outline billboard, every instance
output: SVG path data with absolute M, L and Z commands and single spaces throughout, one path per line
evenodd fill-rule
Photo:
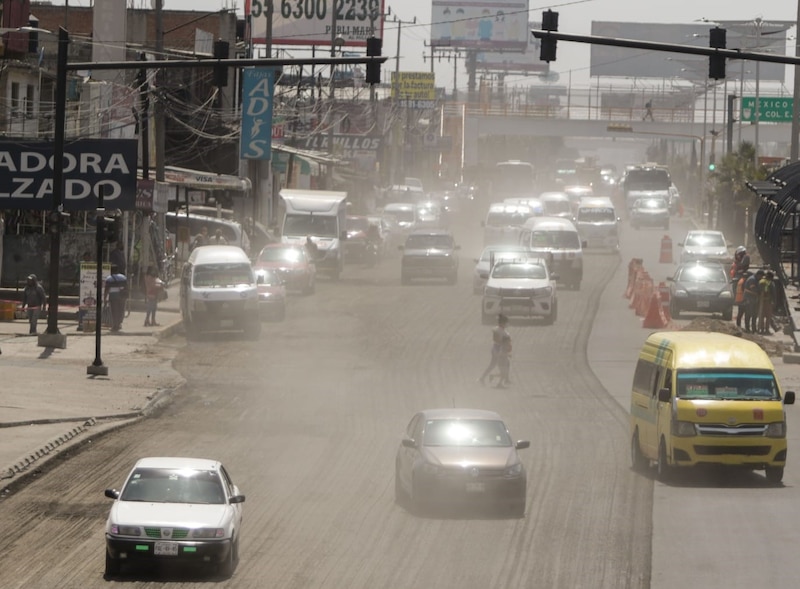
M 473 49 L 481 49 L 487 51 L 522 52 L 526 49 L 530 35 L 528 24 L 528 0 L 484 0 L 470 1 L 432 0 L 431 35 L 431 46 Z
M 427 72 L 392 72 L 391 77 L 392 99 L 399 101 L 399 105 L 410 108 L 427 109 L 435 108 L 436 93 L 435 86 L 435 74 Z
M 273 115 L 273 103 L 275 76 L 275 68 L 265 67 L 242 68 L 242 115 L 240 145 L 240 159 L 262 159 L 269 160 L 271 156 L 271 150 Z
M 549 72 L 548 63 L 539 60 L 540 42 L 531 33 L 528 37 L 528 43 L 523 53 L 505 52 L 478 52 L 476 56 L 478 69 L 496 72 L 511 73 L 536 74 Z M 541 29 L 541 23 L 533 22 L 528 23 L 528 29 Z
M 98 206 L 98 195 L 104 189 L 104 206 L 108 209 L 135 210 L 137 187 L 137 139 L 84 139 L 65 144 L 63 165 L 64 183 L 63 206 L 65 211 L 95 210 Z M 49 210 L 54 209 L 53 185 L 54 151 L 53 142 L 30 142 L 0 141 L 0 209 Z
M 383 38 L 384 0 L 273 0 L 272 44 L 277 45 L 331 45 L 332 37 L 337 36 L 344 38 L 344 46 L 366 46 L 366 39 L 372 35 Z M 267 35 L 267 18 L 266 9 L 269 0 L 245 0 L 245 15 L 251 17 L 251 36 L 254 43 L 265 44 Z M 336 34 L 332 35 L 334 6 L 337 11 L 336 16 Z
M 709 47 L 709 31 L 716 24 L 727 29 L 727 48 L 759 52 L 773 52 L 784 54 L 786 45 L 786 25 L 764 23 L 757 38 L 755 30 L 723 22 L 687 24 L 637 23 L 593 21 L 591 32 L 592 36 L 600 36 L 705 47 Z M 701 56 L 609 46 L 591 45 L 590 75 L 633 78 L 678 78 L 701 81 L 708 79 L 708 58 Z M 727 60 L 727 79 L 741 79 L 744 68 L 744 80 L 755 80 L 755 63 L 738 60 Z M 759 67 L 760 81 L 784 81 L 785 65 L 762 62 Z

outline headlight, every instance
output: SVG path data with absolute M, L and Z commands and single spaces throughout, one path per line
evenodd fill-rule
M 138 526 L 121 525 L 117 524 L 112 524 L 110 529 L 112 534 L 116 535 L 127 536 L 142 536 L 142 528 Z
M 496 296 L 500 294 L 500 288 L 487 286 L 485 288 L 484 294 L 490 296 Z
M 439 474 L 440 469 L 435 465 L 428 463 L 424 463 L 422 467 L 422 472 L 428 475 L 435 476 Z
M 200 528 L 192 531 L 191 536 L 193 538 L 223 538 L 225 535 L 225 530 L 221 528 Z
M 505 476 L 512 477 L 519 476 L 522 472 L 523 468 L 521 462 L 507 468 L 505 472 Z
M 688 296 L 687 290 L 683 289 L 677 289 L 674 294 L 675 297 L 684 297 Z
M 766 437 L 775 438 L 785 438 L 786 434 L 786 426 L 785 422 L 775 422 L 769 424 L 766 429 L 765 434 Z
M 553 289 L 550 285 L 546 287 L 534 289 L 533 293 L 535 297 L 552 296 Z
M 719 293 L 719 297 L 722 298 L 731 298 L 732 296 L 732 292 L 728 289 L 724 289 Z
M 691 422 L 681 421 L 672 421 L 672 434 L 681 437 L 691 437 L 696 435 L 695 424 Z

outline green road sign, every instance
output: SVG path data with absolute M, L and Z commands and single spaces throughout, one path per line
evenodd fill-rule
M 759 122 L 791 122 L 793 111 L 793 97 L 759 97 L 759 111 L 758 118 Z M 744 122 L 755 122 L 756 118 L 755 109 L 755 97 L 743 97 L 741 103 L 741 120 Z

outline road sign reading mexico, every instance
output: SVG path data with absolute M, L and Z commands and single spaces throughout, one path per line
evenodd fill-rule
M 759 97 L 759 107 L 758 118 L 759 122 L 791 122 L 793 114 L 793 97 Z M 744 96 L 741 102 L 741 120 L 744 122 L 754 122 L 756 119 L 755 106 L 756 101 L 754 97 L 750 97 Z

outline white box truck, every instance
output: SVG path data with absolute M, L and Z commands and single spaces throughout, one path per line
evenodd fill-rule
M 284 207 L 283 221 L 281 227 L 281 239 L 283 243 L 304 245 L 309 236 L 317 247 L 316 265 L 318 270 L 338 279 L 344 267 L 344 253 L 343 242 L 346 238 L 346 192 L 316 190 L 282 189 L 280 194 Z

